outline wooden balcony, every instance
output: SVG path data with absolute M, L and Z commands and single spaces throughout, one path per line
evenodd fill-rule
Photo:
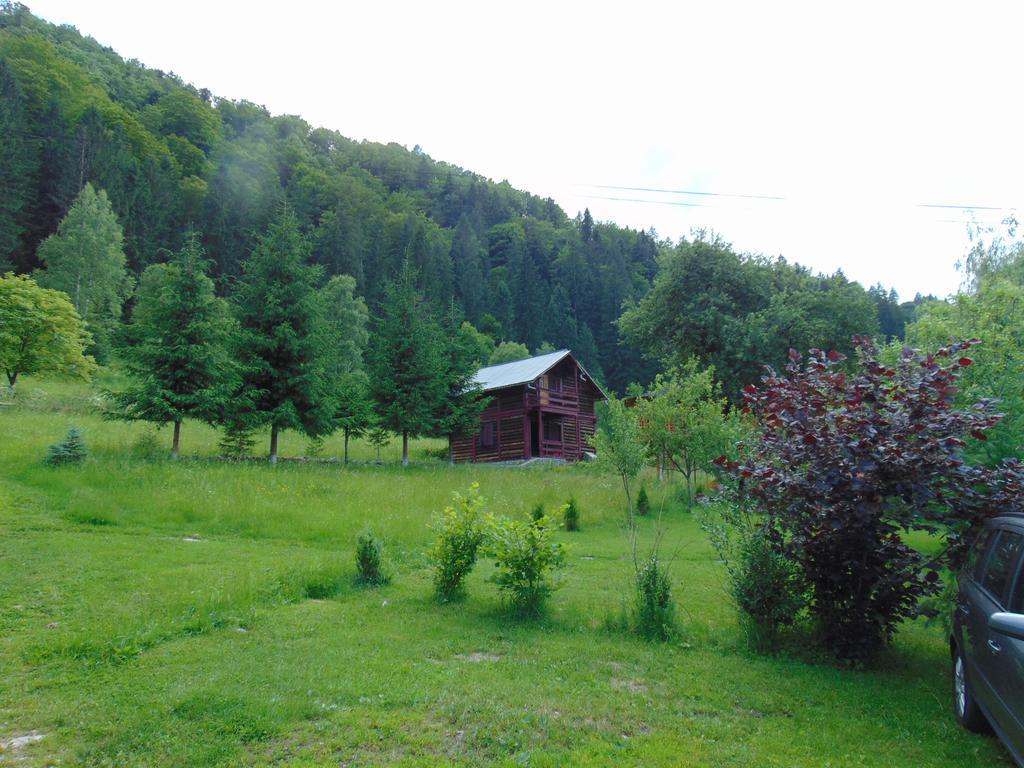
M 528 390 L 527 403 L 528 408 L 540 407 L 556 409 L 564 409 L 575 413 L 579 407 L 579 396 L 574 392 L 541 388 L 533 390 Z

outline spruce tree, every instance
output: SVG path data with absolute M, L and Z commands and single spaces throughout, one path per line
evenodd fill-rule
M 375 343 L 371 348 L 371 390 L 382 426 L 403 435 L 402 464 L 409 465 L 408 445 L 409 437 L 435 433 L 438 427 L 437 416 L 441 402 L 447 393 L 439 327 L 416 289 L 416 270 L 406 260 L 397 281 L 387 286 L 381 316 L 377 323 Z
M 251 424 L 267 424 L 271 427 L 270 462 L 277 463 L 279 434 L 282 429 L 297 429 L 312 437 L 328 431 L 330 419 L 330 397 L 324 382 L 322 308 L 315 285 L 320 269 L 308 265 L 309 245 L 301 234 L 296 216 L 289 207 L 284 207 L 259 240 L 251 256 L 244 264 L 244 274 L 235 297 L 240 328 L 236 337 L 236 356 L 241 366 L 242 384 L 240 394 L 243 414 L 233 414 L 232 422 L 244 415 Z
M 181 424 L 186 417 L 213 422 L 225 406 L 231 368 L 227 350 L 231 324 L 227 304 L 215 295 L 213 282 L 207 275 L 207 265 L 197 232 L 187 233 L 184 246 L 169 263 L 150 266 L 142 275 L 127 336 L 135 343 L 122 350 L 126 368 L 135 385 L 115 396 L 126 418 L 173 425 L 172 457 L 179 455 Z

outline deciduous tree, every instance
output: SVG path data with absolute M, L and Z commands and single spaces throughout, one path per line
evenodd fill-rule
M 88 332 L 65 293 L 40 287 L 30 278 L 9 273 L 0 277 L 0 367 L 6 375 L 9 387 L 13 390 L 20 375 L 56 374 L 88 379 L 95 368 L 95 362 L 84 353 L 90 341 Z

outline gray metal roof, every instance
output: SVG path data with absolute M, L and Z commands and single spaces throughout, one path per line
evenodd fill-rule
M 477 372 L 475 380 L 485 392 L 506 387 L 529 383 L 545 373 L 571 354 L 569 350 L 564 349 L 547 354 L 503 364 L 482 368 Z M 594 382 L 600 392 L 604 395 L 603 390 Z M 587 374 L 588 379 L 594 380 Z

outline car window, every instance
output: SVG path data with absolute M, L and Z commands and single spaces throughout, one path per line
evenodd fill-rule
M 981 575 L 981 570 L 986 560 L 985 555 L 997 536 L 999 532 L 995 530 L 985 530 L 979 534 L 969 552 L 963 568 L 963 573 L 967 574 L 976 581 L 980 581 Z
M 1001 531 L 988 558 L 981 581 L 982 586 L 1002 604 L 1006 604 L 1006 598 L 1012 585 L 1015 574 L 1015 568 L 1024 540 L 1020 534 L 1010 531 Z

